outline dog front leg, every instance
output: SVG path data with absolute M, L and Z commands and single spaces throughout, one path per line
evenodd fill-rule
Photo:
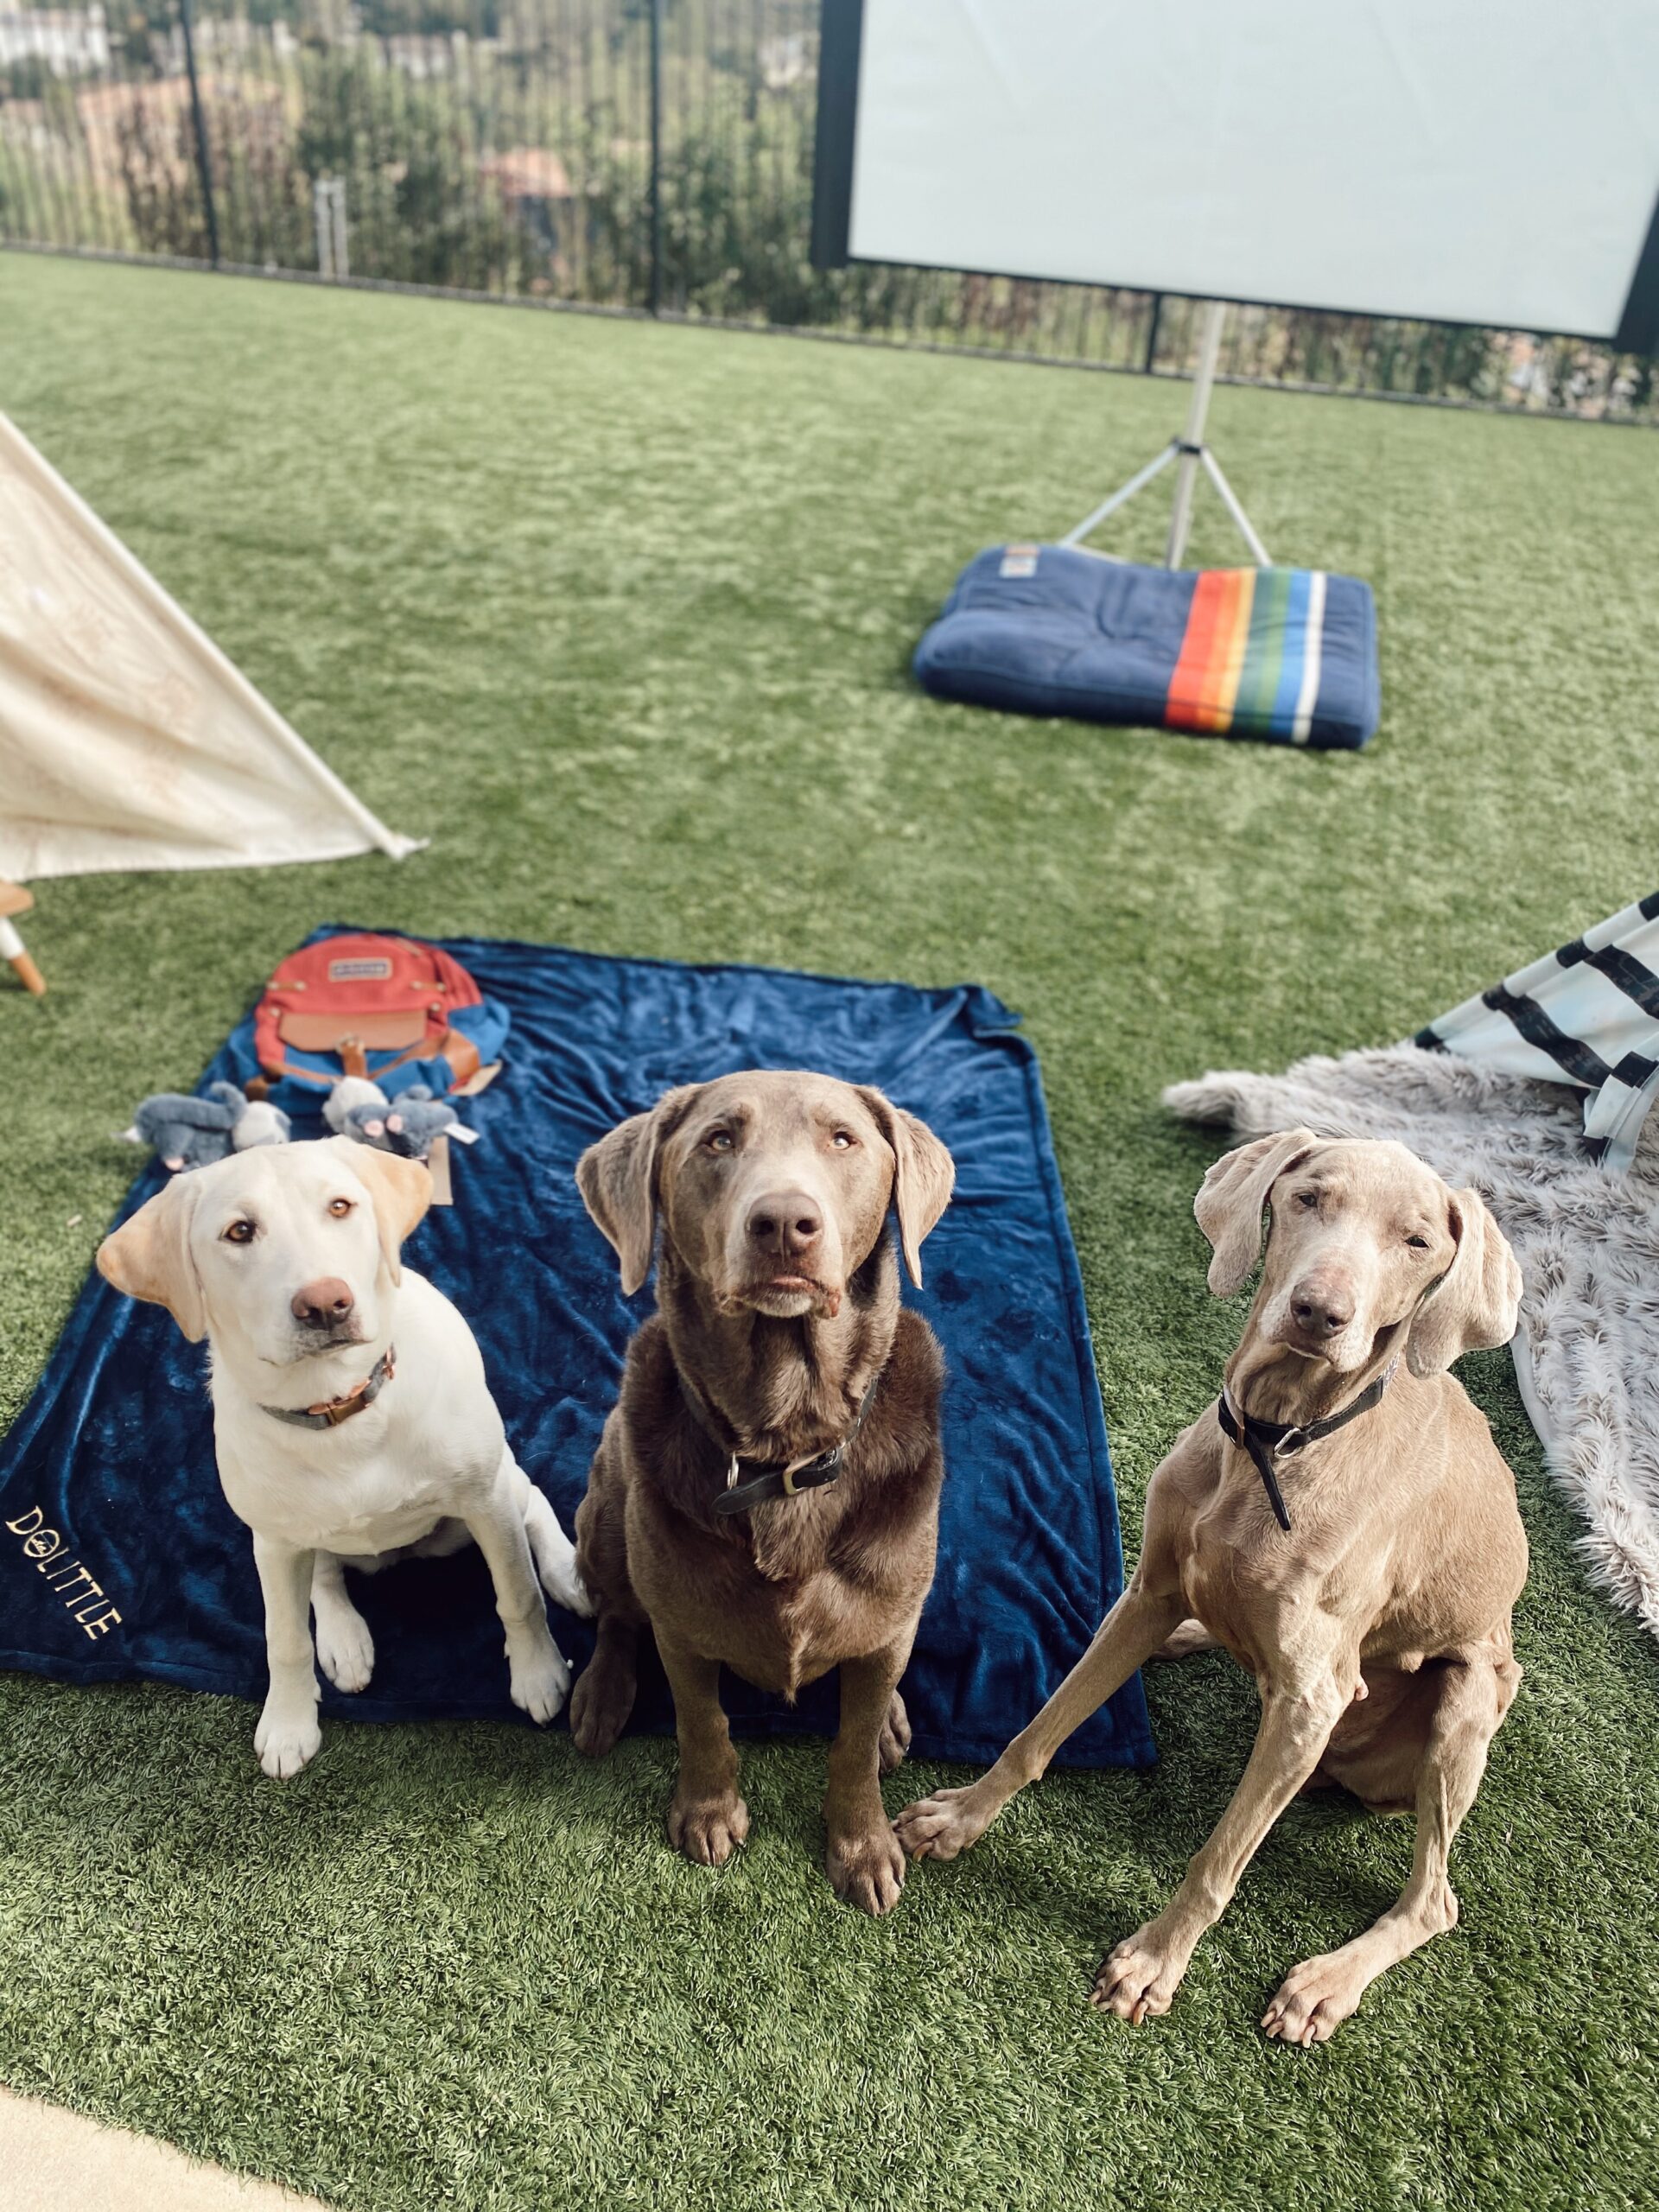
M 1417 1781 L 1415 1844 L 1411 1877 L 1399 1901 L 1362 1935 L 1334 1952 L 1305 1961 L 1288 1974 L 1261 2023 L 1270 2037 L 1302 2045 L 1325 2042 L 1355 2010 L 1373 1980 L 1433 1936 L 1448 1931 L 1458 1923 L 1458 1902 L 1448 1878 L 1447 1861 L 1452 1840 L 1474 1800 L 1484 1771 L 1490 1744 L 1514 1692 L 1520 1671 L 1508 1656 L 1495 1666 L 1483 1659 L 1449 1666 L 1442 1673 Z
M 1348 1669 L 1349 1690 L 1339 1688 L 1335 1669 L 1287 1687 L 1268 1684 L 1255 1742 L 1241 1783 L 1217 1827 L 1190 1863 L 1186 1876 L 1162 1912 L 1114 1948 L 1099 1970 L 1090 2002 L 1135 2024 L 1166 2011 L 1202 1934 L 1221 1916 L 1252 1856 L 1280 1815 L 1314 1770 L 1358 1679 L 1357 1659 Z
M 629 1579 L 624 1489 L 613 1466 L 614 1432 L 608 1425 L 591 1470 L 588 1488 L 575 1516 L 577 1576 L 594 1602 L 599 1619 L 594 1655 L 575 1683 L 570 1702 L 570 1732 L 577 1749 L 590 1757 L 603 1757 L 612 1750 L 633 1708 L 637 1686 L 637 1646 L 645 1619 Z
M 1018 1790 L 1041 1777 L 1062 1745 L 1160 1645 L 1187 1610 L 1179 1592 L 1150 1595 L 1137 1575 L 1103 1622 L 1087 1651 L 1027 1728 L 1013 1740 L 990 1770 L 970 1787 L 942 1790 L 905 1808 L 894 1824 L 899 1840 L 909 1855 L 949 1859 L 974 1844 Z
M 829 1754 L 824 1816 L 827 1832 L 826 1872 L 837 1896 L 874 1916 L 886 1912 L 897 1903 L 905 1880 L 906 1854 L 883 1805 L 880 1787 L 881 1738 L 913 1639 L 913 1630 L 900 1641 L 875 1654 L 842 1662 L 840 1669 L 841 1720 Z
M 317 1714 L 318 1688 L 310 1626 L 310 1599 L 315 1554 L 254 1533 L 253 1549 L 264 1604 L 269 1686 L 253 1744 L 264 1771 L 273 1778 L 286 1779 L 298 1773 L 320 1748 L 321 1734 Z
M 341 1558 L 321 1549 L 315 1552 L 310 1592 L 315 1626 L 316 1658 L 327 1679 L 342 1693 L 355 1694 L 365 1688 L 372 1677 L 374 1658 L 372 1637 L 366 1623 L 353 1602 L 345 1583 Z
M 674 1699 L 679 1761 L 676 1790 L 667 1821 L 670 1841 L 698 1863 L 719 1866 L 747 1838 L 749 1813 L 737 1789 L 738 1761 L 719 1696 L 719 1662 L 666 1639 L 659 1630 L 657 1644 Z
M 524 1516 L 507 1481 L 499 1473 L 487 1505 L 462 1516 L 488 1567 L 495 1589 L 498 1612 L 503 1624 L 512 1702 L 540 1725 L 551 1721 L 562 1708 L 569 1688 L 569 1669 L 554 1642 L 547 1622 L 545 1601 L 533 1561 Z

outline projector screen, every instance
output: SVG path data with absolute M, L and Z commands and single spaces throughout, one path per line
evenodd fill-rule
M 1633 351 L 1659 346 L 1659 0 L 824 0 L 814 223 L 814 259 L 891 263 L 1608 339 Z

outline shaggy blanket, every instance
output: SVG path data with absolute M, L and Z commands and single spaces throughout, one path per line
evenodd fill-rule
M 1221 1071 L 1166 1090 L 1164 1103 L 1188 1121 L 1225 1124 L 1247 1139 L 1303 1124 L 1326 1136 L 1399 1139 L 1456 1186 L 1472 1185 L 1486 1201 L 1514 1248 L 1525 1280 L 1519 1328 L 1511 1347 L 1522 1396 L 1553 1473 L 1589 1524 L 1580 1546 L 1593 1580 L 1659 1635 L 1659 1133 L 1645 1132 L 1624 1176 L 1596 1165 L 1585 1150 L 1580 1095 L 1566 1088 L 1502 1074 L 1409 1045 L 1301 1060 L 1280 1077 Z

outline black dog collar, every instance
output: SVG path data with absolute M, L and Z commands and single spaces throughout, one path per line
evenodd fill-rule
M 716 1496 L 712 1508 L 717 1516 L 730 1517 L 772 1499 L 832 1484 L 843 1471 L 847 1453 L 863 1426 L 881 1379 L 880 1370 L 869 1384 L 850 1428 L 838 1443 L 805 1462 L 784 1464 L 756 1461 L 729 1452 L 725 1489 Z M 717 1444 L 721 1443 L 697 1395 L 682 1376 L 683 1395 L 698 1422 Z
M 1252 1417 L 1234 1408 L 1224 1385 L 1217 1404 L 1217 1419 L 1224 1435 L 1246 1450 L 1260 1476 L 1278 1523 L 1287 1534 L 1293 1526 L 1274 1470 L 1274 1458 L 1290 1456 L 1338 1431 L 1379 1403 L 1398 1369 L 1398 1354 L 1379 1376 L 1342 1411 L 1307 1425 L 1281 1423 Z
M 266 1405 L 261 1408 L 272 1417 L 288 1423 L 319 1430 L 334 1428 L 370 1406 L 395 1375 L 395 1348 L 389 1346 L 363 1382 L 344 1395 L 305 1409 L 293 1409 Z

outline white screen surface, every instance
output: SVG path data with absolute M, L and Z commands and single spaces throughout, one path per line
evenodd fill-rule
M 1659 193 L 1659 0 L 864 0 L 848 250 L 856 258 L 1603 337 L 1617 329 Z

